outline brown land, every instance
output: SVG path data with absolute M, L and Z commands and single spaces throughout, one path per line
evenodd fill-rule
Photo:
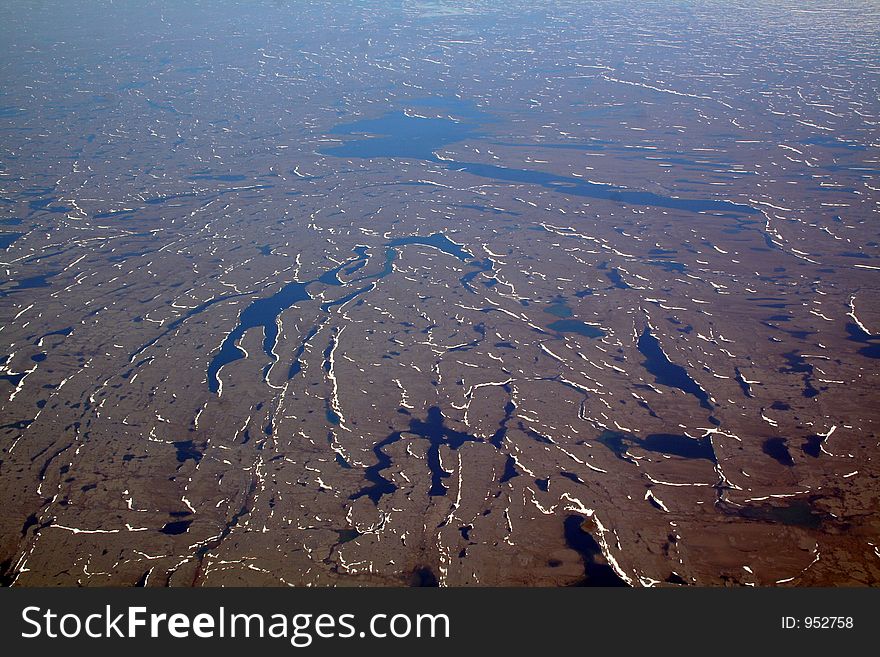
M 858 3 L 836 3 L 833 17 L 757 7 L 747 16 L 698 10 L 694 32 L 682 37 L 674 11 L 649 5 L 639 26 L 621 4 L 595 16 L 557 2 L 553 21 L 539 6 L 523 18 L 477 2 L 470 14 L 412 9 L 385 16 L 308 8 L 293 26 L 278 2 L 267 6 L 268 18 L 213 16 L 191 24 L 173 7 L 136 20 L 141 40 L 109 33 L 87 46 L 88 13 L 52 28 L 16 16 L 18 57 L 4 66 L 10 106 L 25 108 L 3 119 L 2 213 L 19 236 L 0 256 L 8 275 L 0 299 L 0 496 L 0 555 L 6 582 L 18 585 L 405 585 L 420 577 L 447 585 L 567 585 L 584 579 L 584 563 L 565 536 L 565 518 L 576 515 L 618 577 L 633 585 L 876 585 L 880 580 L 877 353 L 878 299 L 876 17 Z M 438 159 L 336 157 L 327 150 L 360 139 L 332 132 L 338 126 L 391 112 L 468 124 L 473 136 L 434 149 Z M 264 353 L 264 328 L 247 329 L 238 346 L 248 355 L 221 368 L 219 395 L 209 389 L 208 366 L 246 307 L 294 282 L 312 282 L 344 262 L 338 280 L 309 283 L 309 296 L 279 313 L 275 360 Z M 668 199 L 728 201 L 758 212 L 700 211 L 582 196 L 557 186 L 477 176 L 448 162 L 492 165 L 610 184 Z M 638 343 L 646 329 L 708 400 L 657 379 Z M 390 247 L 394 239 L 441 233 L 472 256 L 465 259 L 422 242 Z M 701 458 L 650 442 L 646 436 L 669 434 L 710 448 Z M 434 407 L 450 432 L 438 447 L 418 431 Z M 565 311 L 604 334 L 592 337 L 550 328 Z M 180 42 L 169 38 L 169 24 L 185 24 Z

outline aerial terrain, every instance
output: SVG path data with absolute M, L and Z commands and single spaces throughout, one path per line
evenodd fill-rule
M 0 74 L 0 580 L 13 586 L 867 586 L 880 584 L 880 193 L 880 5 L 867 0 L 761 1 L 175 2 L 60 1 L 3 3 Z

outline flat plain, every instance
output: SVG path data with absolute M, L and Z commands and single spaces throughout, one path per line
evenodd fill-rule
M 878 223 L 878 7 L 873 2 L 749 2 L 398 2 L 34 3 L 0 8 L 5 56 L 0 62 L 0 324 L 0 559 L 4 583 L 19 586 L 410 585 L 877 585 L 880 580 Z

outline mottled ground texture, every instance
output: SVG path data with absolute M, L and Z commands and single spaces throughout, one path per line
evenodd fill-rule
M 760 2 L 100 2 L 3 3 L 0 69 L 0 352 L 0 558 L 3 582 L 18 585 L 727 585 L 877 585 L 880 580 L 878 212 L 878 25 L 878 4 L 861 0 Z

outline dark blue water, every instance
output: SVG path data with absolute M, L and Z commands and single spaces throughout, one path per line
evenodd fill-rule
M 440 456 L 440 446 L 445 445 L 455 451 L 467 442 L 483 442 L 482 440 L 471 435 L 445 427 L 442 413 L 438 407 L 430 407 L 428 411 L 426 421 L 413 418 L 410 422 L 408 432 L 427 439 L 429 443 L 427 461 L 431 476 L 430 496 L 445 496 L 448 490 L 443 481 L 451 476 L 441 467 Z M 376 445 L 373 450 L 378 462 L 365 470 L 365 478 L 373 484 L 352 495 L 349 499 L 357 499 L 367 495 L 376 505 L 383 495 L 396 491 L 396 486 L 382 476 L 381 472 L 390 466 L 392 460 L 384 453 L 383 448 L 400 440 L 403 432 L 395 432 Z
M 334 530 L 337 534 L 339 538 L 337 545 L 343 544 L 351 541 L 356 539 L 362 535 L 355 529 L 343 529 L 341 530 Z
M 749 520 L 814 529 L 818 529 L 828 517 L 815 511 L 809 501 L 804 499 L 798 499 L 785 504 L 766 504 L 753 506 L 735 507 L 719 506 L 720 510 L 729 515 L 735 515 Z
M 684 273 L 687 269 L 686 265 L 675 261 L 657 260 L 649 260 L 647 264 L 658 267 L 668 272 Z
M 619 289 L 625 289 L 623 290 L 631 289 L 631 286 L 626 283 L 622 278 L 618 269 L 614 268 L 604 274 L 614 286 Z
M 440 446 L 444 444 L 455 451 L 467 442 L 482 442 L 482 440 L 466 433 L 456 431 L 444 426 L 442 413 L 438 407 L 430 407 L 425 422 L 415 419 L 410 422 L 409 432 L 428 439 L 430 443 L 427 456 L 428 465 L 431 472 L 432 484 L 429 492 L 430 496 L 446 496 L 448 488 L 442 482 L 451 476 L 441 467 L 440 456 Z
M 407 158 L 431 161 L 439 161 L 433 153 L 438 148 L 479 135 L 472 128 L 463 123 L 448 119 L 426 118 L 414 118 L 406 116 L 403 111 L 395 111 L 375 119 L 368 119 L 338 126 L 332 130 L 330 134 L 343 135 L 370 135 L 366 138 L 350 140 L 341 145 L 324 148 L 320 152 L 327 155 L 346 158 Z
M 634 437 L 630 434 L 609 430 L 603 430 L 596 440 L 614 453 L 617 458 L 632 463 L 636 463 L 627 453 L 629 445 L 634 441 Z
M 750 385 L 746 381 L 744 377 L 738 368 L 735 368 L 735 378 L 741 389 L 745 397 L 752 398 L 753 396 Z
M 19 291 L 37 288 L 43 288 L 51 286 L 48 280 L 61 272 L 55 271 L 40 275 L 34 276 L 22 279 L 16 282 L 15 286 L 6 290 L 0 291 L 0 297 Z
M 560 319 L 549 324 L 547 328 L 560 333 L 573 333 L 590 338 L 598 338 L 607 335 L 604 331 L 594 326 L 585 323 L 579 320 L 569 319 Z
M 109 218 L 120 219 L 127 219 L 135 215 L 137 211 L 132 209 L 128 209 L 124 210 L 111 211 L 95 213 L 92 218 L 99 219 L 105 219 Z
M 169 324 L 163 332 L 153 339 L 143 345 L 130 355 L 129 360 L 131 362 L 148 348 L 156 343 L 164 337 L 176 330 L 187 320 L 194 316 L 203 312 L 215 304 L 237 297 L 244 296 L 243 294 L 232 294 L 221 296 L 200 304 Z
M 471 101 L 460 98 L 448 96 L 433 96 L 407 100 L 405 104 L 419 107 L 438 108 L 446 111 L 456 118 L 468 119 L 477 122 L 485 122 L 493 120 L 482 111 Z
M 59 199 L 50 197 L 48 198 L 44 198 L 32 200 L 28 204 L 32 214 L 37 212 L 44 211 L 55 213 L 63 213 L 70 212 L 72 208 L 65 206 L 52 206 Z
M 472 326 L 473 331 L 477 333 L 479 336 L 468 342 L 449 349 L 449 352 L 457 352 L 468 351 L 481 344 L 485 336 L 486 331 L 485 324 L 482 323 Z M 398 352 L 394 352 L 396 356 Z
M 317 326 L 313 326 L 303 339 L 294 354 L 294 358 L 288 373 L 288 380 L 291 379 L 302 371 L 301 359 L 307 344 L 317 333 L 319 329 Z
M 307 288 L 309 283 L 290 282 L 279 291 L 270 297 L 255 300 L 241 312 L 237 326 L 226 336 L 218 352 L 209 363 L 207 374 L 209 390 L 216 393 L 220 390 L 219 372 L 225 365 L 245 357 L 245 352 L 237 346 L 237 342 L 242 338 L 247 330 L 257 327 L 262 327 L 264 332 L 263 350 L 273 363 L 276 359 L 274 350 L 278 335 L 277 319 L 280 313 L 299 302 L 310 298 Z
M 11 106 L 4 106 L 0 108 L 0 118 L 8 118 L 23 114 L 26 110 L 22 108 Z
M 425 566 L 419 566 L 412 571 L 409 580 L 409 585 L 412 587 L 439 587 L 439 581 L 432 568 Z
M 629 189 L 622 187 L 592 183 L 578 178 L 568 177 L 532 170 L 516 169 L 487 164 L 452 162 L 446 162 L 446 168 L 450 170 L 461 171 L 480 177 L 513 182 L 533 184 L 569 195 L 613 201 L 630 205 L 659 207 L 699 213 L 710 212 L 734 212 L 744 214 L 756 214 L 757 210 L 746 205 L 723 201 L 666 197 L 650 192 Z
M 690 459 L 702 459 L 717 462 L 713 446 L 709 437 L 693 438 L 684 435 L 672 434 L 650 434 L 641 439 L 636 441 L 639 447 L 646 451 L 678 456 Z
M 550 445 L 554 444 L 552 440 L 545 436 L 524 425 L 520 420 L 517 424 L 518 429 L 530 438 L 541 444 Z
M 0 249 L 6 249 L 13 244 L 16 240 L 24 235 L 24 233 L 14 232 L 5 232 L 0 234 Z
M 236 344 L 250 328 L 263 327 L 263 351 L 270 361 L 264 370 L 264 376 L 277 358 L 274 352 L 278 337 L 278 329 L 277 320 L 280 313 L 302 301 L 312 298 L 307 288 L 314 283 L 320 283 L 330 286 L 342 285 L 338 277 L 338 272 L 356 262 L 366 258 L 366 247 L 355 247 L 355 258 L 324 272 L 315 279 L 304 283 L 292 282 L 287 284 L 278 292 L 269 297 L 255 300 L 240 313 L 237 325 L 226 337 L 208 367 L 207 378 L 210 392 L 218 392 L 220 388 L 219 373 L 224 366 L 245 356 L 244 352 Z M 299 358 L 304 348 L 304 343 L 288 374 L 289 379 L 300 371 Z M 209 305 L 223 299 L 219 298 L 203 305 L 174 322 L 180 324 L 197 311 L 199 312 Z M 316 327 L 309 336 L 315 335 Z M 344 299 L 335 303 L 345 303 Z
M 332 307 L 343 305 L 354 299 L 360 295 L 372 289 L 373 285 L 372 284 L 360 288 L 336 300 L 326 302 L 321 305 L 321 309 L 325 312 L 329 311 Z
M 42 340 L 47 337 L 54 336 L 59 336 L 66 337 L 73 333 L 73 327 L 65 327 L 65 328 L 45 333 L 36 338 L 33 342 L 33 344 L 38 344 Z
M 386 243 L 384 268 L 378 274 L 360 277 L 354 282 L 383 278 L 393 272 L 393 264 L 397 256 L 397 247 L 408 245 L 421 245 L 435 248 L 448 255 L 455 257 L 463 262 L 470 260 L 469 265 L 475 268 L 460 278 L 462 285 L 470 292 L 475 292 L 470 282 L 481 273 L 493 270 L 491 260 L 476 260 L 471 253 L 458 244 L 449 239 L 445 234 L 439 232 L 426 236 L 416 235 L 393 239 Z
M 584 578 L 575 584 L 575 586 L 623 587 L 629 586 L 609 565 L 602 554 L 601 548 L 598 543 L 583 526 L 591 521 L 576 515 L 569 515 L 564 522 L 564 533 L 567 546 L 578 553 L 582 557 L 584 568 Z
M 472 284 L 473 280 L 481 274 L 493 271 L 493 262 L 489 259 L 485 259 L 481 261 L 474 260 L 469 264 L 476 269 L 460 277 L 459 281 L 466 290 L 471 293 L 477 293 Z M 487 287 L 493 287 L 497 282 L 496 278 L 492 277 L 483 281 L 483 285 Z
M 695 438 L 678 434 L 650 434 L 642 438 L 629 433 L 605 430 L 595 439 L 601 444 L 610 450 L 620 459 L 628 462 L 635 463 L 628 453 L 629 447 L 634 446 L 646 451 L 690 459 L 702 459 L 717 462 L 714 448 L 709 437 Z
M 520 475 L 520 474 L 516 469 L 516 464 L 514 459 L 510 456 L 508 456 L 506 461 L 504 470 L 500 479 L 499 478 L 499 483 L 504 483 Z
M 576 483 L 584 485 L 585 481 L 575 474 L 564 470 L 559 472 L 560 475 Z
M 402 432 L 394 432 L 373 447 L 373 451 L 376 457 L 376 463 L 365 470 L 364 476 L 372 485 L 363 488 L 355 494 L 351 495 L 349 499 L 354 500 L 367 496 L 377 505 L 382 496 L 393 493 L 398 487 L 380 473 L 391 465 L 391 458 L 384 453 L 383 448 L 397 442 L 402 436 Z
M 859 349 L 858 353 L 869 358 L 880 358 L 880 335 L 873 335 L 868 333 L 863 330 L 855 323 L 848 323 L 846 326 L 849 340 L 855 342 L 866 345 Z
M 356 246 L 353 250 L 357 257 L 352 265 L 347 267 L 343 270 L 347 276 L 351 276 L 367 264 L 369 247 L 365 246 Z
M 427 237 L 417 236 L 409 236 L 390 240 L 387 244 L 388 248 L 413 244 L 428 246 L 435 248 L 446 254 L 451 255 L 463 261 L 473 258 L 473 255 L 451 240 L 444 233 L 434 233 Z
M 436 150 L 450 144 L 473 138 L 483 138 L 487 136 L 466 123 L 446 118 L 418 118 L 407 116 L 403 111 L 395 111 L 374 119 L 368 119 L 338 126 L 332 130 L 332 134 L 362 137 L 320 150 L 322 154 L 346 158 L 411 158 L 439 164 L 452 171 L 458 171 L 493 180 L 536 185 L 570 195 L 618 202 L 631 205 L 661 207 L 698 213 L 711 212 L 719 213 L 756 214 L 757 210 L 747 205 L 708 199 L 685 199 L 611 185 L 592 183 L 579 178 L 558 175 L 541 171 L 504 167 L 490 164 L 440 160 L 435 154 Z M 436 105 L 438 100 L 433 98 L 432 103 Z
M 762 443 L 762 451 L 769 456 L 781 464 L 787 466 L 794 466 L 795 464 L 787 446 L 787 441 L 783 438 L 776 437 L 767 439 Z
M 173 114 L 178 114 L 179 112 L 169 103 L 162 104 L 151 100 L 147 100 L 146 103 L 149 107 Z
M 191 520 L 187 520 L 183 521 L 175 521 L 167 523 L 163 526 L 160 532 L 167 535 L 179 535 L 187 532 L 193 521 Z
M 861 151 L 866 150 L 866 146 L 849 141 L 842 140 L 838 138 L 822 135 L 818 135 L 800 141 L 801 144 L 810 145 L 819 145 L 828 148 L 836 149 Z
M 236 327 L 228 334 L 209 364 L 207 374 L 209 390 L 216 393 L 220 390 L 219 372 L 225 365 L 245 357 L 245 353 L 236 345 L 249 329 L 263 327 L 263 351 L 270 361 L 264 371 L 264 376 L 277 358 L 274 353 L 278 337 L 277 319 L 281 312 L 311 297 L 308 291 L 309 286 L 318 283 L 334 287 L 343 285 L 338 276 L 342 270 L 352 274 L 366 264 L 368 247 L 359 246 L 354 249 L 355 256 L 342 264 L 324 272 L 315 279 L 303 283 L 295 282 L 288 283 L 278 292 L 269 297 L 255 300 L 240 313 Z M 433 247 L 462 261 L 472 258 L 471 254 L 440 232 L 425 236 L 409 236 L 392 239 L 386 243 L 384 268 L 377 273 L 356 279 L 352 282 L 381 279 L 393 272 L 393 263 L 397 256 L 396 247 L 415 244 Z M 154 343 L 194 314 L 202 311 L 210 305 L 237 295 L 229 295 L 203 304 L 172 323 L 165 332 L 136 351 L 132 358 Z M 371 289 L 373 285 L 366 285 L 358 288 L 338 299 L 324 303 L 321 307 L 324 312 L 350 301 Z M 300 359 L 306 343 L 318 329 L 314 327 L 300 346 L 288 373 L 288 380 L 301 371 Z M 328 421 L 338 425 L 339 419 L 329 407 L 326 414 Z
M 10 384 L 13 388 L 17 388 L 17 387 L 27 374 L 26 372 L 20 373 L 14 373 L 10 372 L 5 374 L 0 374 L 0 381 L 5 381 Z
M 202 451 L 197 448 L 192 440 L 185 441 L 178 441 L 173 444 L 176 450 L 176 458 L 179 463 L 184 463 L 189 460 L 192 460 L 197 463 L 202 459 L 203 455 Z
M 639 350 L 646 358 L 643 365 L 649 373 L 654 375 L 656 383 L 676 388 L 697 398 L 704 409 L 713 410 L 707 394 L 688 374 L 684 368 L 671 362 L 664 353 L 658 340 L 651 334 L 650 330 L 646 327 L 640 337 L 637 344 Z
M 813 385 L 814 367 L 804 359 L 802 355 L 796 352 L 789 352 L 782 355 L 789 367 L 782 367 L 777 370 L 781 373 L 790 374 L 803 374 L 803 386 L 802 397 L 811 398 L 816 396 L 820 393 Z
M 536 144 L 521 142 L 497 142 L 499 145 L 532 149 L 539 147 L 543 149 L 572 150 L 576 150 L 592 152 L 597 152 L 606 150 L 608 146 L 613 146 L 615 142 L 590 138 L 582 143 L 563 144 L 549 143 Z
M 143 202 L 148 205 L 157 205 L 165 203 L 169 201 L 174 200 L 181 198 L 186 198 L 196 196 L 195 192 L 188 192 L 184 193 L 174 194 L 164 196 L 156 197 L 148 199 Z
M 544 309 L 544 312 L 555 316 L 561 319 L 569 318 L 574 314 L 571 308 L 563 302 L 557 302 Z
M 498 428 L 490 440 L 491 444 L 498 449 L 501 449 L 505 438 L 507 434 L 507 426 L 512 417 L 516 407 L 512 399 L 512 391 L 509 384 L 505 384 L 502 388 L 508 394 L 509 398 L 504 408 L 504 415 L 499 424 Z
M 821 446 L 825 439 L 825 437 L 817 435 L 811 435 L 806 437 L 804 441 L 801 445 L 801 450 L 806 454 L 814 458 L 817 458 L 821 456 Z

